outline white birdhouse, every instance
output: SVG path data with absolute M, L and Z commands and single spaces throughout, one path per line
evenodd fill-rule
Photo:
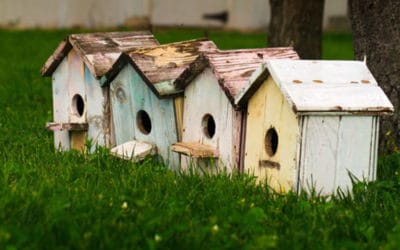
M 255 175 L 261 180 L 266 180 L 273 188 L 283 191 L 291 189 L 298 190 L 310 187 L 327 194 L 334 192 L 339 188 L 347 188 L 351 186 L 350 174 L 359 179 L 374 180 L 376 176 L 379 115 L 393 113 L 393 106 L 368 69 L 364 62 L 354 61 L 318 61 L 296 60 L 267 60 L 253 75 L 253 80 L 241 91 L 234 103 L 240 105 L 247 104 L 247 113 L 244 162 L 245 171 Z
M 126 158 L 139 159 L 148 154 L 158 153 L 172 169 L 179 169 L 179 156 L 171 152 L 171 144 L 180 138 L 182 127 L 182 100 L 183 90 L 175 88 L 176 83 L 189 81 L 198 70 L 195 61 L 203 52 L 216 50 L 215 44 L 207 39 L 180 42 L 155 46 L 128 51 L 118 59 L 111 70 L 102 79 L 104 86 L 109 86 L 113 131 L 112 135 L 115 146 L 111 151 L 117 155 Z
M 54 121 L 47 124 L 47 128 L 54 131 L 54 142 L 57 149 L 67 150 L 71 148 L 82 150 L 87 139 L 91 140 L 93 145 L 110 146 L 110 114 L 107 88 L 102 88 L 100 84 L 100 78 L 111 69 L 114 63 L 123 51 L 130 50 L 134 48 L 157 45 L 157 41 L 150 32 L 110 32 L 108 33 L 77 34 L 70 35 L 63 41 L 59 45 L 55 51 L 47 60 L 41 71 L 42 76 L 52 76 L 53 102 L 53 109 Z
M 174 144 L 172 150 L 182 155 L 181 166 L 185 170 L 192 163 L 201 167 L 208 167 L 212 165 L 225 168 L 230 172 L 235 169 L 240 171 L 242 166 L 242 160 L 244 133 L 244 125 L 246 117 L 245 109 L 234 104 L 234 100 L 241 89 L 246 86 L 253 72 L 263 61 L 269 58 L 290 58 L 297 59 L 299 55 L 291 48 L 267 48 L 263 49 L 253 49 L 218 51 L 204 54 L 207 62 L 203 71 L 190 82 L 186 82 L 177 87 L 184 89 L 183 128 L 182 141 Z

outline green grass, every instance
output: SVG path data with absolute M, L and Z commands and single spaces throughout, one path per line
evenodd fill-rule
M 39 72 L 42 65 L 61 39 L 71 31 L 0 31 L 0 249 L 266 249 L 270 248 L 287 249 L 399 249 L 400 243 L 400 153 L 379 158 L 379 180 L 373 183 L 358 183 L 351 193 L 340 193 L 335 196 L 324 198 L 314 194 L 282 194 L 274 193 L 264 186 L 256 186 L 252 177 L 221 174 L 216 176 L 183 175 L 169 171 L 151 158 L 138 165 L 113 158 L 106 149 L 98 148 L 95 154 L 88 155 L 75 152 L 57 153 L 53 150 L 52 134 L 44 130 L 44 123 L 52 119 L 52 103 L 50 79 L 40 77 Z M 265 34 L 226 33 L 212 30 L 209 35 L 221 48 L 264 47 Z M 328 34 L 324 36 L 324 57 L 332 59 L 352 59 L 351 36 Z M 155 32 L 157 37 L 162 43 L 203 36 L 201 30 L 171 30 Z

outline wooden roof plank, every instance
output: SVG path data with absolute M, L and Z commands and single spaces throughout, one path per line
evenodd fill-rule
M 282 47 L 280 48 L 243 49 L 241 50 L 229 50 L 207 53 L 206 56 L 209 61 L 210 66 L 231 103 L 237 108 L 236 106 L 235 100 L 242 89 L 246 87 L 254 72 L 266 59 L 299 59 L 298 54 L 290 47 Z
M 124 52 L 135 48 L 152 46 L 160 44 L 149 31 L 136 31 L 134 32 L 113 32 L 95 33 L 73 34 L 69 35 L 64 41 L 62 41 L 55 51 L 48 59 L 40 72 L 44 76 L 51 76 L 61 61 L 73 47 L 80 56 L 93 75 L 98 79 L 110 70 L 123 51 Z

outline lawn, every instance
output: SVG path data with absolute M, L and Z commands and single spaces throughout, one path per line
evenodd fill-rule
M 162 165 L 152 159 L 136 164 L 116 159 L 110 156 L 107 150 L 98 147 L 95 154 L 88 155 L 75 152 L 60 153 L 54 151 L 52 134 L 44 129 L 45 121 L 52 121 L 51 79 L 40 77 L 39 71 L 46 59 L 65 35 L 74 31 L 69 30 L 53 31 L 0 31 L 0 249 L 269 249 L 400 249 L 400 154 L 380 156 L 378 174 L 379 180 L 372 183 L 357 183 L 351 193 L 340 192 L 335 196 L 321 197 L 316 194 L 274 193 L 265 186 L 255 185 L 254 179 L 245 175 L 233 175 L 199 176 L 195 174 L 184 175 L 166 170 Z M 222 48 L 264 47 L 266 34 L 211 31 L 208 36 Z M 323 41 L 324 59 L 352 59 L 351 35 L 346 34 L 325 34 Z M 155 30 L 156 37 L 163 43 L 200 37 L 204 34 L 201 30 L 175 30 Z

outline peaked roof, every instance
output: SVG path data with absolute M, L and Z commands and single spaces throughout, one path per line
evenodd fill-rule
M 114 32 L 96 33 L 74 34 L 67 36 L 59 45 L 55 51 L 47 60 L 41 71 L 42 76 L 51 76 L 63 59 L 73 47 L 94 76 L 98 79 L 107 72 L 109 71 L 122 52 L 131 50 L 135 48 L 151 46 L 159 44 L 150 31 L 135 31 L 133 32 Z
M 238 108 L 234 101 L 235 101 L 236 97 L 242 88 L 246 86 L 251 79 L 252 74 L 259 66 L 263 62 L 268 59 L 275 58 L 279 58 L 298 59 L 299 57 L 297 53 L 292 48 L 286 47 L 281 48 L 268 48 L 252 49 L 230 50 L 220 50 L 206 53 L 205 56 L 208 63 L 223 90 L 228 98 L 235 107 Z M 188 82 L 184 83 L 183 82 L 177 87 L 182 89 L 185 88 Z
M 293 60 L 269 60 L 263 64 L 255 74 L 271 75 L 295 113 L 326 112 L 361 113 L 361 114 L 372 113 L 389 113 L 393 112 L 393 106 L 385 94 L 379 86 L 364 62 L 358 61 L 337 61 Z M 238 96 L 235 102 L 238 103 L 250 96 L 245 94 L 257 85 L 257 80 L 249 83 Z
M 159 97 L 166 97 L 176 95 L 184 91 L 174 86 L 179 82 L 188 82 L 203 70 L 205 63 L 202 55 L 204 52 L 215 51 L 217 48 L 213 42 L 205 39 L 192 40 L 161 45 L 143 48 L 135 49 L 126 52 L 118 59 L 113 68 L 100 80 L 101 84 L 107 84 L 114 78 L 126 63 L 130 63 L 135 68 L 155 94 Z

